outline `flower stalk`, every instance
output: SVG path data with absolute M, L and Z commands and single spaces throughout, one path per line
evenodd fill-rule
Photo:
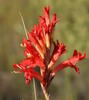
M 35 100 L 37 100 L 37 95 L 36 88 L 35 79 L 33 77 L 33 84 L 34 92 Z
M 50 100 L 49 96 L 46 89 L 43 85 L 42 83 L 41 86 L 41 87 L 46 100 Z

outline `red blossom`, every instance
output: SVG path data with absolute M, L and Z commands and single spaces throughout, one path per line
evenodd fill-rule
M 86 54 L 85 52 L 82 56 L 80 52 L 78 54 L 77 50 L 74 50 L 73 57 L 72 57 L 58 65 L 58 66 L 55 67 L 52 73 L 53 74 L 55 74 L 63 69 L 67 67 L 71 67 L 75 69 L 77 73 L 79 73 L 79 69 L 76 65 L 76 63 L 83 59 L 85 59 L 86 55 Z
M 52 19 L 52 24 L 51 22 L 52 26 L 56 27 L 55 26 L 55 25 L 57 22 L 56 14 L 54 12 Z
M 49 6 L 43 9 L 43 16 L 41 16 L 39 17 L 40 21 L 36 26 L 35 24 L 31 32 L 28 33 L 28 40 L 24 38 L 23 38 L 21 46 L 24 47 L 24 51 L 25 59 L 20 62 L 22 63 L 18 64 L 14 64 L 14 69 L 19 73 L 24 73 L 24 76 L 26 80 L 27 85 L 33 78 L 34 78 L 38 79 L 43 85 L 46 89 L 47 89 L 50 84 L 51 80 L 53 79 L 57 72 L 58 72 L 65 68 L 70 67 L 75 69 L 77 73 L 79 73 L 79 69 L 76 64 L 77 63 L 81 60 L 85 59 L 86 54 L 84 53 L 82 56 L 80 52 L 78 54 L 77 50 L 74 50 L 73 56 L 68 59 L 69 60 L 64 61 L 55 67 L 54 66 L 54 65 L 58 59 L 59 59 L 61 55 L 65 53 L 66 49 L 66 46 L 64 44 L 57 41 L 58 42 L 53 42 L 53 38 L 52 37 L 53 31 L 58 20 L 55 13 L 54 13 L 51 21 L 50 17 L 49 12 L 50 11 Z M 38 72 L 34 69 L 37 67 L 39 67 L 41 73 Z M 51 51 L 52 47 L 51 49 L 52 44 L 54 44 L 54 48 L 52 54 Z
M 46 25 L 49 26 L 50 24 L 49 11 L 49 7 L 50 6 L 46 7 L 43 9 L 43 13 L 44 15 L 43 16 L 45 20 Z
M 32 78 L 36 78 L 37 79 L 43 83 L 44 86 L 45 82 L 42 77 L 41 75 L 28 65 L 26 66 L 23 64 L 15 64 L 13 65 L 16 71 L 19 67 L 19 71 L 16 72 L 21 73 L 25 72 L 24 73 L 24 77 L 26 78 L 26 84 L 30 83 L 29 82 L 30 80 L 31 82 Z
M 52 55 L 51 60 L 48 66 L 49 69 L 51 70 L 53 66 L 61 55 L 66 51 L 66 48 L 64 44 L 60 43 L 57 41 L 57 43 L 54 42 L 54 49 Z

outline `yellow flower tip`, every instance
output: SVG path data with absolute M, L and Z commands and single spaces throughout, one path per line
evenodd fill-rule
M 29 53 L 27 53 L 27 56 L 29 59 L 32 55 Z
M 25 42 L 23 45 L 21 42 L 20 46 L 25 48 L 26 46 Z
M 46 40 L 46 45 L 48 49 L 50 47 L 50 43 L 49 36 L 47 33 L 45 36 Z

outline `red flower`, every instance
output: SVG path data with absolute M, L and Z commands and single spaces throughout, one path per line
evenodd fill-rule
M 57 41 L 57 45 L 54 41 L 54 49 L 52 54 L 50 64 L 49 62 L 48 68 L 51 70 L 53 66 L 61 55 L 66 51 L 66 48 L 64 44 L 60 43 Z
M 33 70 L 34 69 L 29 66 L 30 65 L 24 66 L 26 65 L 22 64 L 17 65 L 19 64 L 14 64 L 14 67 L 16 71 L 19 67 L 20 70 L 17 72 L 20 73 L 24 72 L 24 76 L 26 79 L 26 84 L 28 84 L 30 79 L 30 81 L 31 81 L 33 77 L 38 79 L 39 81 L 43 82 L 43 79 L 39 73 Z
M 48 27 L 50 25 L 50 21 L 49 14 L 49 5 L 47 8 L 46 6 L 43 10 L 43 15 L 44 13 L 43 18 L 45 19 L 45 23 Z
M 18 64 L 14 64 L 14 66 L 15 70 L 19 73 L 24 73 L 24 77 L 26 78 L 26 83 L 30 83 L 28 82 L 32 80 L 32 78 L 35 78 L 39 80 L 45 88 L 48 88 L 52 79 L 53 79 L 57 72 L 58 72 L 67 67 L 70 67 L 75 69 L 77 73 L 79 73 L 79 69 L 76 65 L 77 62 L 83 59 L 85 59 L 86 54 L 84 53 L 82 56 L 80 52 L 78 54 L 77 50 L 74 50 L 73 57 L 70 57 L 68 60 L 64 61 L 55 67 L 54 66 L 54 65 L 61 55 L 65 53 L 66 49 L 66 46 L 64 44 L 57 41 L 58 42 L 53 42 L 53 38 L 52 37 L 53 31 L 58 20 L 55 13 L 53 15 L 52 20 L 50 20 L 49 11 L 49 7 L 45 7 L 43 10 L 43 16 L 41 16 L 39 17 L 40 21 L 36 26 L 35 24 L 31 32 L 28 33 L 28 40 L 23 38 L 22 43 L 22 47 L 26 48 L 24 50 L 25 59 L 20 62 L 22 63 Z M 34 69 L 39 66 L 41 73 L 38 72 Z M 51 48 L 52 44 L 54 44 L 54 46 L 53 53 L 50 52 L 52 51 Z
M 55 67 L 52 73 L 54 75 L 58 72 L 67 67 L 71 67 L 75 69 L 77 73 L 79 73 L 79 69 L 76 65 L 76 63 L 83 59 L 85 59 L 86 55 L 85 52 L 82 56 L 80 52 L 78 54 L 77 50 L 74 50 L 73 57 L 72 57 L 58 65 L 58 66 Z

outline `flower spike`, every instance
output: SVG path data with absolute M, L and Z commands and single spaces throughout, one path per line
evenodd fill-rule
M 43 12 L 43 16 L 40 16 L 39 19 L 39 23 L 32 28 L 31 32 L 28 32 L 27 37 L 28 35 L 28 39 L 23 38 L 21 46 L 24 47 L 24 52 L 25 58 L 18 64 L 14 64 L 13 66 L 15 71 L 12 72 L 16 73 L 20 73 L 18 74 L 24 73 L 24 76 L 26 80 L 26 84 L 27 84 L 34 78 L 35 78 L 40 81 L 42 88 L 46 98 L 47 98 L 47 94 L 46 94 L 48 87 L 49 87 L 52 80 L 56 74 L 58 72 L 64 69 L 65 68 L 69 67 L 74 68 L 77 73 L 79 74 L 79 69 L 76 64 L 81 60 L 85 59 L 86 55 L 86 53 L 85 52 L 82 56 L 81 52 L 77 52 L 77 50 L 74 50 L 73 55 L 73 56 L 57 65 L 58 66 L 54 66 L 58 59 L 65 53 L 66 53 L 66 46 L 62 43 L 57 40 L 55 43 L 53 40 L 54 28 L 55 28 L 57 21 L 58 23 L 58 18 L 56 17 L 56 13 L 53 13 L 53 16 L 51 20 L 50 17 L 50 10 L 49 5 L 48 7 L 44 7 Z M 40 69 L 40 73 L 34 69 L 37 67 Z M 53 44 L 53 48 L 51 47 Z

